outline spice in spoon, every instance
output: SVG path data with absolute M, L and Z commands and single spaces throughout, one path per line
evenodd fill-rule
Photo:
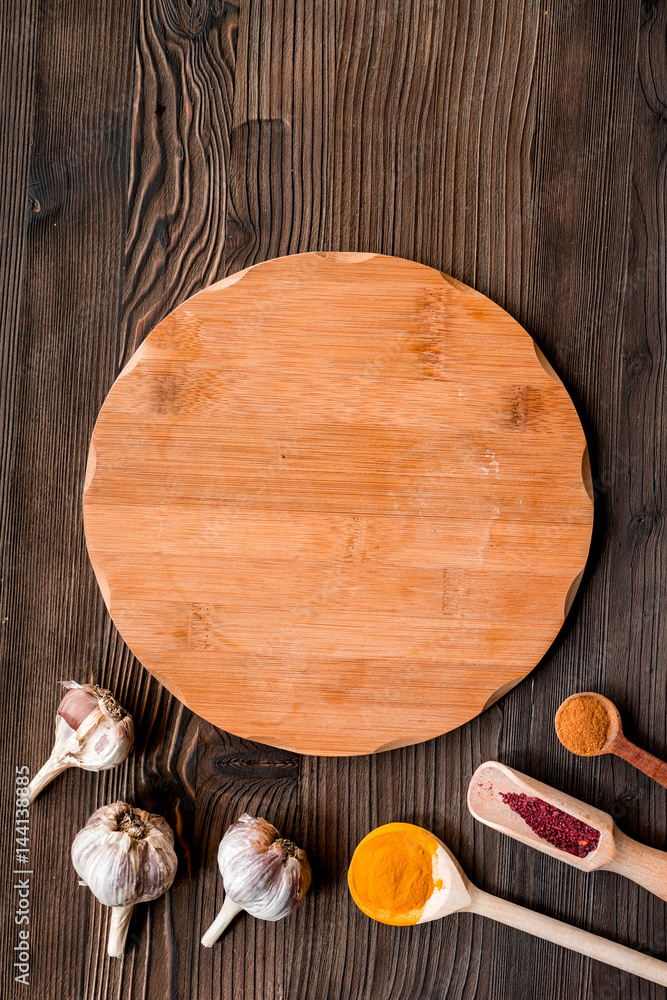
M 594 756 L 600 753 L 609 737 L 611 725 L 611 720 L 606 707 L 600 700 L 590 695 L 582 695 L 569 697 L 557 711 L 555 719 L 556 732 L 562 744 L 572 753 L 583 756 Z
M 362 840 L 355 850 L 348 873 L 348 883 L 351 894 L 358 907 L 372 919 L 392 925 L 412 925 L 418 921 L 435 889 L 442 889 L 442 881 L 434 876 L 434 858 L 439 844 L 428 831 L 408 823 L 390 823 L 375 829 Z
M 539 798 L 511 792 L 501 794 L 503 802 L 518 814 L 539 837 L 559 849 L 580 858 L 584 858 L 596 850 L 600 837 L 600 832 L 567 813 Z

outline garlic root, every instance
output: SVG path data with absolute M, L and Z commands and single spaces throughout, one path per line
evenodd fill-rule
M 71 767 L 76 765 L 73 762 L 64 760 L 54 754 L 52 755 L 32 779 L 27 787 L 28 802 L 29 806 L 34 800 L 43 790 L 48 785 L 60 774 Z
M 108 943 L 108 954 L 112 957 L 119 957 L 124 954 L 130 921 L 135 904 L 131 903 L 123 906 L 115 906 L 111 908 L 111 919 Z
M 203 946 L 208 948 L 212 947 L 236 916 L 243 910 L 242 906 L 234 902 L 228 894 L 225 899 L 222 907 L 211 925 L 202 937 L 201 942 Z

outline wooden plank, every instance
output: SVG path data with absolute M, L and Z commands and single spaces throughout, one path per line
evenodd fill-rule
M 131 150 L 125 242 L 121 337 L 116 371 L 120 370 L 152 327 L 184 298 L 222 276 L 232 108 L 238 9 L 234 3 L 194 4 L 178 3 L 175 8 L 166 0 L 139 0 L 136 12 Z
M 2 247 L 0 263 L 0 389 L 2 434 L 0 438 L 0 525 L 6 525 L 4 514 L 8 500 L 8 482 L 10 475 L 14 437 L 14 406 L 18 349 L 18 322 L 25 253 L 25 229 L 29 213 L 39 213 L 42 205 L 29 193 L 29 156 L 34 93 L 34 52 L 37 16 L 36 5 L 28 4 L 21 7 L 11 6 L 0 21 L 0 46 L 5 55 L 0 69 L 0 174 L 5 181 L 0 192 L 0 216 L 3 220 Z M 0 553 L 6 543 L 4 531 L 0 537 Z
M 11 456 L 2 455 L 8 490 L 3 511 L 3 588 L 1 669 L 4 705 L 12 705 L 9 731 L 3 743 L 3 776 L 8 794 L 2 798 L 13 814 L 14 768 L 25 763 L 34 772 L 51 750 L 58 677 L 101 675 L 102 604 L 88 569 L 82 529 L 80 495 L 86 466 L 80 461 L 106 388 L 113 377 L 129 133 L 132 7 L 121 2 L 103 10 L 45 5 L 6 5 L 11 39 L 2 51 L 17 53 L 11 85 L 2 91 L 21 126 L 2 134 L 2 143 L 14 141 L 15 173 L 3 175 L 12 206 L 2 258 L 22 278 L 7 300 L 10 342 L 3 356 L 11 376 L 3 385 L 2 405 L 12 409 L 4 431 L 11 434 Z M 96 913 L 78 890 L 69 855 L 72 837 L 90 812 L 92 803 L 124 786 L 128 770 L 80 784 L 81 774 L 67 776 L 48 803 L 43 800 L 31 811 L 30 989 L 40 996 L 93 995 L 109 987 L 108 965 L 97 960 L 104 932 Z M 2 995 L 19 996 L 27 988 L 14 982 L 12 965 L 17 928 L 13 921 L 16 898 L 7 873 L 3 935 Z M 12 870 L 13 816 L 6 814 L 0 832 L 6 873 Z
M 14 534 L 10 513 L 12 506 L 11 490 L 16 468 L 16 443 L 20 440 L 21 410 L 17 413 L 17 395 L 20 401 L 22 344 L 20 333 L 22 286 L 26 268 L 26 221 L 42 206 L 30 198 L 30 151 L 33 108 L 37 3 L 17 5 L 7 3 L 0 10 L 0 109 L 0 206 L 0 579 L 0 691 L 10 730 L 15 730 L 23 699 L 24 683 L 21 670 L 6 669 L 15 643 L 20 642 L 21 622 L 17 619 L 14 595 L 6 582 L 12 579 Z M 0 845 L 7 872 L 13 871 L 16 767 L 23 763 L 25 752 L 17 748 L 16 741 L 3 740 L 2 773 L 7 791 L 0 801 Z M 7 916 L 0 931 L 0 953 L 3 957 L 0 990 L 4 996 L 14 995 L 13 949 L 19 943 L 17 926 L 14 921 L 13 881 L 6 875 L 0 895 Z
M 233 273 L 256 262 L 280 255 L 330 248 L 332 220 L 331 199 L 334 185 L 332 128 L 335 73 L 336 11 L 335 3 L 305 3 L 300 0 L 242 3 L 240 10 L 231 143 L 224 259 L 225 273 Z
M 106 370 L 107 388 L 153 325 L 181 300 L 222 275 L 238 8 L 230 2 L 194 5 L 146 1 L 135 4 L 131 89 L 131 130 L 124 220 L 119 335 L 113 371 Z M 218 761 L 226 751 L 239 761 L 235 785 L 245 789 L 244 747 L 220 737 L 156 683 L 130 653 L 107 618 L 102 639 L 103 681 L 126 692 L 126 701 L 136 720 L 140 752 L 131 766 L 123 795 L 166 816 L 176 833 L 180 875 L 169 895 L 156 906 L 138 908 L 129 953 L 123 964 L 104 958 L 105 917 L 98 915 L 101 925 L 97 959 L 89 965 L 106 969 L 106 983 L 89 982 L 90 995 L 165 998 L 198 995 L 200 935 L 192 930 L 200 921 L 205 872 L 207 891 L 216 892 L 216 832 L 201 834 L 202 817 L 210 817 L 209 805 L 198 797 L 198 787 L 218 774 Z M 264 776 L 270 801 L 273 788 L 271 766 L 256 769 Z M 229 822 L 227 812 L 216 815 L 215 824 Z

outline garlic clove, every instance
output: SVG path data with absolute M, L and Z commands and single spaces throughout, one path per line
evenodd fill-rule
M 224 905 L 212 925 L 203 936 L 202 943 L 205 947 L 211 947 L 241 909 L 260 919 L 275 921 L 288 916 L 301 902 L 311 883 L 311 871 L 305 852 L 290 841 L 282 837 L 276 828 L 263 819 L 244 814 L 227 831 L 221 841 L 218 852 L 218 862 L 226 894 Z
M 96 772 L 114 767 L 126 759 L 134 745 L 134 727 L 132 718 L 115 699 L 111 692 L 96 685 L 81 685 L 74 681 L 60 682 L 67 691 L 60 703 L 56 717 L 56 734 L 54 748 L 48 760 L 28 785 L 28 797 L 30 804 L 44 788 L 61 772 L 73 766 Z
M 72 687 L 75 682 L 59 682 L 69 690 L 62 700 L 58 709 L 58 714 L 68 725 L 73 732 L 77 730 L 83 721 L 97 708 L 98 700 L 96 694 L 79 685 Z
M 108 948 L 109 955 L 116 957 L 123 954 L 133 908 L 137 903 L 156 899 L 171 887 L 177 870 L 177 861 L 172 830 L 162 817 L 131 806 L 124 802 L 117 802 L 96 811 L 77 835 L 72 845 L 72 860 L 82 885 L 87 885 L 99 901 L 112 908 Z

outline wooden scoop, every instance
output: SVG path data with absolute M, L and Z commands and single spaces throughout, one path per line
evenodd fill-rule
M 617 828 L 612 819 L 607 813 L 499 763 L 491 761 L 480 765 L 471 778 L 467 799 L 470 812 L 479 821 L 542 852 L 587 872 L 602 869 L 612 871 L 632 880 L 662 899 L 667 901 L 667 853 L 634 841 Z M 506 793 L 516 793 L 539 798 L 599 831 L 600 837 L 597 848 L 585 857 L 580 858 L 556 847 L 536 834 L 526 822 L 504 802 L 502 796 Z
M 595 699 L 603 705 L 609 717 L 610 723 L 609 735 L 603 746 L 595 753 L 586 754 L 586 756 L 594 756 L 611 753 L 620 757 L 662 785 L 667 788 L 667 764 L 647 751 L 630 742 L 623 734 L 620 714 L 617 708 L 611 700 L 596 692 L 581 692 L 571 696 L 564 701 L 558 709 L 559 713 L 567 706 L 577 699 L 585 697 Z M 564 746 L 572 752 L 575 752 L 562 738 L 558 733 Z
M 421 841 L 426 834 L 436 843 L 433 855 L 433 877 L 436 886 L 418 918 L 410 920 L 404 918 L 383 920 L 381 922 L 422 924 L 461 911 L 477 913 L 535 936 L 662 985 L 667 985 L 667 963 L 568 924 L 487 893 L 479 889 L 468 880 L 455 857 L 437 837 L 409 824 L 389 824 L 393 828 L 402 827 L 408 837 L 413 831 Z M 355 901 L 364 912 L 368 911 L 354 893 Z M 386 828 L 381 827 L 369 834 L 370 838 Z

